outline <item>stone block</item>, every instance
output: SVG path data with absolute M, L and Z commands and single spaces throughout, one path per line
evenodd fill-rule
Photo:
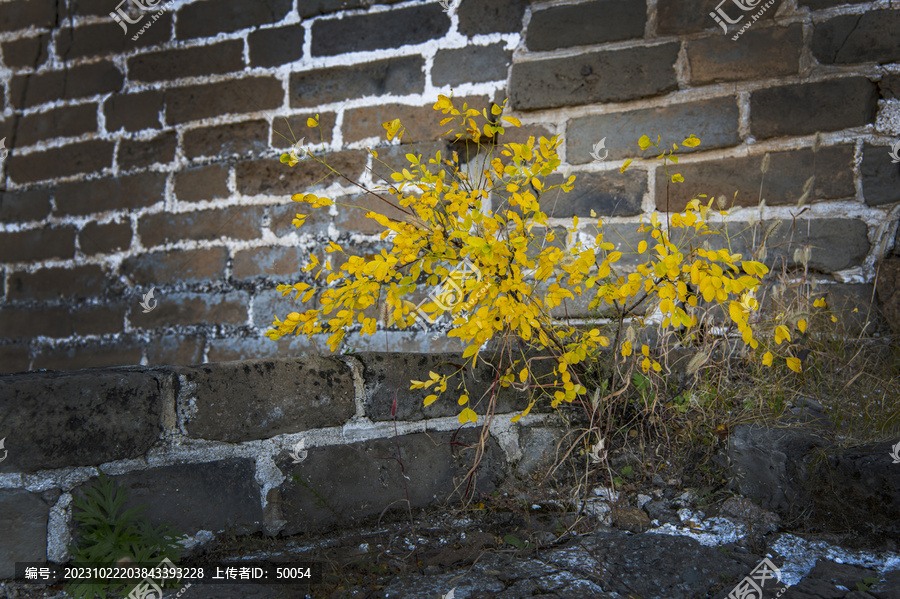
M 84 104 L 51 109 L 43 112 L 36 112 L 21 117 L 16 142 L 17 146 L 28 146 L 44 140 L 78 136 L 97 131 L 97 104 L 93 103 Z
M 230 324 L 237 325 L 245 325 L 248 319 L 247 309 L 249 302 L 245 292 L 232 291 L 223 294 L 201 293 L 163 293 L 157 292 L 153 295 L 157 302 L 156 308 L 146 314 L 137 302 L 131 304 L 128 317 L 132 327 L 143 329 L 157 329 L 165 327 L 199 325 L 203 324 L 212 325 Z
M 574 46 L 584 46 L 643 37 L 646 18 L 646 3 L 629 0 L 600 0 L 570 5 L 555 6 L 533 12 L 526 37 L 526 47 L 532 51 L 546 51 Z
M 720 32 L 686 42 L 686 49 L 690 70 L 690 82 L 695 85 L 732 81 L 740 81 L 798 74 L 799 60 L 802 47 L 802 25 L 794 24 L 787 27 L 754 28 L 747 31 L 740 37 L 738 43 Z
M 317 19 L 312 26 L 312 38 L 311 51 L 313 56 L 331 56 L 346 53 L 398 47 L 419 44 L 444 36 L 450 28 L 450 19 L 443 11 L 439 4 L 428 3 L 389 11 L 349 16 L 344 16 L 339 19 Z
M 256 28 L 261 25 L 279 22 L 291 11 L 293 4 L 290 0 L 261 0 L 250 5 L 238 0 L 221 0 L 217 2 L 207 2 L 185 5 L 179 9 L 176 30 L 176 39 L 181 40 L 216 36 L 221 33 L 229 33 L 248 28 Z
M 268 145 L 268 124 L 263 120 L 254 120 L 189 129 L 183 134 L 183 149 L 186 157 L 190 158 L 207 157 L 222 157 L 271 155 Z M 274 121 L 279 122 L 280 118 Z
M 125 258 L 120 267 L 121 273 L 129 277 L 135 284 L 149 286 L 163 285 L 167 283 L 178 283 L 221 280 L 224 276 L 228 250 L 222 247 L 196 250 L 180 250 L 147 253 Z
M 416 56 L 405 56 L 356 65 L 333 67 L 291 73 L 289 86 L 290 104 L 292 108 L 303 108 L 355 98 L 388 94 L 400 96 L 424 91 L 424 59 Z
M 438 51 L 434 58 L 432 69 L 432 81 L 434 86 L 457 85 L 468 83 L 494 81 L 506 81 L 508 74 L 508 67 L 512 60 L 512 52 L 505 49 L 504 44 L 493 44 L 488 46 L 468 46 L 459 49 L 445 50 Z
M 47 562 L 47 528 L 49 519 L 50 505 L 37 494 L 21 489 L 1 489 L 0 494 L 0 538 L 4 539 L 3 545 L 0 549 L 0 579 L 10 579 L 15 577 L 15 562 Z
M 241 71 L 245 67 L 243 58 L 244 46 L 242 40 L 229 40 L 223 42 L 184 48 L 179 48 L 139 54 L 128 59 L 127 63 L 129 78 L 134 81 L 156 82 L 183 78 L 204 76 Z
M 7 169 L 9 178 L 20 185 L 32 182 L 50 180 L 82 174 L 97 173 L 112 167 L 115 143 L 103 140 L 90 140 L 34 152 L 25 155 L 14 153 L 8 158 Z
M 894 62 L 900 59 L 900 14 L 895 10 L 871 10 L 861 14 L 838 15 L 831 19 L 815 24 L 811 44 L 812 55 L 822 64 L 845 64 L 874 62 L 880 64 Z
M 900 201 L 900 162 L 894 162 L 891 156 L 891 148 L 887 146 L 873 146 L 869 144 L 864 144 L 860 170 L 862 178 L 863 195 L 867 204 L 874 207 L 894 203 Z
M 592 209 L 599 217 L 622 216 L 632 216 L 641 214 L 641 205 L 643 197 L 648 191 L 647 175 L 642 171 L 633 170 L 621 173 L 618 170 L 588 173 L 575 173 L 576 178 L 572 192 L 562 194 L 558 189 L 543 193 L 540 200 L 542 210 L 550 217 L 557 218 L 586 217 L 590 219 Z M 553 175 L 547 178 L 547 187 L 563 182 L 562 175 Z
M 275 67 L 302 59 L 305 30 L 303 26 L 298 24 L 283 27 L 254 30 L 248 36 L 250 67 Z
M 20 109 L 58 100 L 69 100 L 93 96 L 99 94 L 120 91 L 124 82 L 124 75 L 111 61 L 102 61 L 67 68 L 60 70 L 52 70 L 37 74 L 14 75 L 10 81 L 10 98 L 14 107 Z
M 129 27 L 129 34 L 124 35 L 119 25 L 110 18 L 100 22 L 82 24 L 74 28 L 70 27 L 60 28 L 57 37 L 57 53 L 72 59 L 126 53 L 136 48 L 143 48 L 163 44 L 171 40 L 172 22 L 171 12 L 165 12 L 154 22 L 154 26 L 144 31 L 137 40 L 131 39 L 147 21 L 142 21 Z M 107 16 L 115 7 L 108 7 L 102 16 Z
M 120 169 L 129 170 L 136 168 L 144 168 L 156 165 L 166 165 L 172 162 L 175 158 L 177 142 L 177 133 L 173 131 L 168 131 L 146 140 L 121 140 L 117 159 Z
M 139 131 L 145 129 L 159 129 L 161 125 L 158 114 L 163 110 L 163 95 L 160 90 L 147 91 L 129 94 L 113 94 L 104 102 L 104 109 L 107 131 L 114 132 L 123 129 L 127 131 Z
M 143 353 L 143 344 L 128 338 L 111 341 L 79 341 L 50 346 L 42 346 L 34 350 L 35 356 L 32 362 L 32 370 L 44 369 L 65 371 L 92 368 L 104 368 L 118 366 L 131 366 L 140 364 Z
M 94 222 L 89 222 L 79 231 L 78 242 L 80 251 L 86 255 L 92 255 L 98 253 L 111 253 L 129 248 L 132 240 L 132 227 L 130 222 L 116 222 L 101 224 Z
M 195 202 L 212 200 L 229 197 L 230 193 L 228 187 L 229 167 L 219 164 L 213 164 L 180 171 L 175 175 L 174 184 L 175 197 L 180 201 L 187 202 Z
M 74 258 L 75 244 L 75 228 L 70 226 L 63 226 L 24 230 L 15 232 L 0 232 L 0 253 L 6 262 L 27 262 L 43 260 L 50 258 Z
M 165 92 L 165 116 L 167 124 L 174 125 L 219 116 L 263 111 L 278 108 L 282 105 L 284 98 L 283 84 L 278 78 L 267 76 L 232 79 L 219 82 L 167 88 Z M 202 6 L 198 4 L 185 7 Z
M 260 206 L 236 206 L 226 208 L 173 213 L 165 212 L 143 215 L 138 222 L 138 233 L 144 247 L 152 247 L 187 239 L 204 240 L 216 240 L 229 239 L 250 240 L 260 238 L 264 208 Z
M 165 199 L 166 173 L 146 172 L 122 177 L 112 177 L 59 184 L 55 195 L 57 212 L 63 214 L 82 215 L 119 209 L 135 209 L 150 206 Z
M 6 223 L 34 221 L 42 220 L 50 214 L 51 209 L 49 189 L 45 188 L 31 188 L 33 189 L 0 192 L 0 222 Z
M 531 4 L 530 0 L 459 0 L 456 9 L 459 21 L 459 31 L 464 35 L 469 36 L 481 34 L 506 33 L 521 32 L 525 10 Z

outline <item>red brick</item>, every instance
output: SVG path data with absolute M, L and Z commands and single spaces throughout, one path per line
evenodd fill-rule
M 187 48 L 180 48 L 142 54 L 128 59 L 128 72 L 131 79 L 137 81 L 159 81 L 226 73 L 238 71 L 244 69 L 243 50 L 243 42 L 239 40 L 230 40 L 224 42 Z
M 42 220 L 49 215 L 51 209 L 49 189 L 44 188 L 0 192 L 0 222 L 21 222 Z
M 36 355 L 33 362 L 33 369 L 70 370 L 105 367 L 139 365 L 142 358 L 142 344 L 132 340 L 104 342 L 93 341 L 87 342 L 79 342 L 52 347 L 42 348 L 36 351 Z
M 99 140 L 90 140 L 53 148 L 24 155 L 12 154 L 9 158 L 7 169 L 9 177 L 18 184 L 62 178 L 79 174 L 95 173 L 112 166 L 114 142 Z
M 163 94 L 158 91 L 146 91 L 132 94 L 114 94 L 104 104 L 107 131 L 114 132 L 123 129 L 127 131 L 139 131 L 145 129 L 160 129 L 159 113 L 163 110 Z
M 120 25 L 107 16 L 115 7 L 115 3 L 103 16 L 108 17 L 103 22 L 81 25 L 73 29 L 69 27 L 61 28 L 57 36 L 57 50 L 60 55 L 70 58 L 77 58 L 93 56 L 118 55 L 139 48 L 154 46 L 171 40 L 172 18 L 171 13 L 163 13 L 155 23 L 136 40 L 131 39 L 136 32 L 145 21 L 129 26 L 129 35 L 124 35 Z
M 102 267 L 98 265 L 82 265 L 69 268 L 61 267 L 55 267 L 40 269 L 30 273 L 22 271 L 11 273 L 8 282 L 9 291 L 7 299 L 16 300 L 57 300 L 61 298 L 89 297 L 102 295 L 109 281 L 104 274 Z
M 209 157 L 255 156 L 269 153 L 268 138 L 268 124 L 263 120 L 255 120 L 216 126 L 195 128 L 185 131 L 183 138 L 183 150 L 186 158 Z
M 2 43 L 3 61 L 8 68 L 37 68 L 44 64 L 48 57 L 48 45 L 50 38 L 50 34 L 42 34 L 32 37 L 24 37 Z
M 769 169 L 765 176 L 762 192 L 768 206 L 796 204 L 801 194 L 805 180 L 816 174 L 815 184 L 807 203 L 825 200 L 855 198 L 855 187 L 853 177 L 853 146 L 822 147 L 816 155 L 809 149 L 770 153 Z M 747 157 L 731 158 L 688 164 L 679 164 L 674 170 L 670 165 L 670 174 L 682 173 L 685 183 L 670 183 L 669 210 L 682 211 L 689 200 L 699 194 L 706 194 L 710 197 L 725 196 L 729 206 L 737 190 L 736 206 L 757 206 L 759 199 L 762 155 Z M 666 177 L 662 169 L 658 169 L 656 182 L 657 196 L 656 204 L 659 210 L 666 210 Z
M 6 374 L 11 373 L 25 372 L 29 370 L 30 360 L 28 345 L 25 343 L 11 343 L 13 344 L 0 345 L 0 373 Z
M 5 262 L 30 262 L 53 258 L 74 258 L 75 240 L 75 228 L 71 226 L 62 227 L 49 227 L 13 232 L 0 232 L 0 254 Z
M 261 234 L 263 208 L 258 206 L 236 206 L 231 208 L 173 213 L 167 212 L 143 215 L 138 223 L 138 232 L 143 246 L 152 247 L 187 239 L 200 240 L 215 240 L 228 238 L 246 240 L 259 238 Z
M 166 336 L 152 338 L 145 346 L 148 364 L 152 366 L 163 365 L 191 365 L 203 363 L 203 352 L 205 341 L 203 337 L 198 335 L 164 335 Z
M 74 214 L 81 215 L 119 209 L 132 209 L 150 206 L 164 199 L 166 173 L 147 173 L 59 184 L 56 194 L 57 211 L 63 214 Z
M 747 30 L 740 38 L 740 43 L 736 43 L 729 37 L 717 34 L 685 42 L 690 71 L 690 79 L 693 84 L 703 84 L 716 82 L 745 80 L 795 74 L 799 73 L 799 59 L 802 48 L 802 25 L 794 24 L 787 27 L 776 27 Z
M 145 314 L 139 304 L 132 304 L 129 313 L 129 322 L 135 327 L 149 330 L 167 327 L 208 324 L 213 325 L 223 324 L 242 325 L 248 320 L 248 298 L 243 292 L 232 292 L 224 294 L 196 293 L 165 293 L 155 292 L 154 297 L 157 302 L 156 308 Z
M 332 112 L 319 114 L 319 127 L 311 128 L 307 126 L 307 118 L 314 117 L 316 113 L 304 113 L 293 115 L 289 117 L 280 117 L 273 119 L 271 130 L 271 143 L 273 147 L 281 149 L 288 149 L 295 143 L 305 139 L 304 144 L 330 143 L 332 139 L 332 133 L 336 120 L 336 114 Z
M 127 249 L 131 246 L 132 232 L 131 223 L 127 221 L 122 223 L 114 223 L 100 224 L 92 222 L 86 224 L 79 233 L 79 248 L 84 255 L 92 255 L 98 253 L 110 253 Z
M 280 107 L 284 99 L 284 91 L 281 81 L 273 77 L 247 77 L 217 83 L 194 85 L 165 89 L 166 120 L 169 125 L 175 125 L 195 120 L 199 120 L 225 114 L 234 114 L 263 111 Z
M 317 162 L 306 160 L 290 167 L 274 158 L 239 163 L 236 168 L 236 175 L 238 190 L 242 195 L 291 195 L 328 185 L 338 176 L 329 174 L 329 170 Z M 366 154 L 361 151 L 344 151 L 328 154 L 325 158 L 330 166 L 352 180 L 357 180 L 362 173 L 366 162 Z
M 249 4 L 240 0 L 219 0 L 214 2 L 201 2 L 185 5 L 178 12 L 176 34 L 177 40 L 214 36 L 220 33 L 228 33 L 265 24 L 278 22 L 290 12 L 293 4 L 292 0 L 261 0 Z
M 227 258 L 227 248 L 217 247 L 197 250 L 176 250 L 164 252 L 152 252 L 126 258 L 121 264 L 120 271 L 137 285 L 154 286 L 168 284 L 217 280 L 223 280 Z
M 17 108 L 26 108 L 62 99 L 76 99 L 106 93 L 120 91 L 125 80 L 122 74 L 112 62 L 103 61 L 95 63 L 75 66 L 61 70 L 48 71 L 40 74 L 15 75 L 10 82 L 10 96 L 13 106 Z
M 175 175 L 174 188 L 176 198 L 180 201 L 195 202 L 229 197 L 230 193 L 227 186 L 229 171 L 228 167 L 218 164 L 214 164 L 181 171 Z
M 120 169 L 127 170 L 135 168 L 145 168 L 156 164 L 165 165 L 171 163 L 175 157 L 177 142 L 177 134 L 173 131 L 167 131 L 147 140 L 130 140 L 124 139 L 120 142 L 117 161 Z
M 67 137 L 75 137 L 83 134 L 96 132 L 98 123 L 97 118 L 98 104 L 87 104 L 57 108 L 38 113 L 32 113 L 22 117 L 16 142 L 20 146 L 27 146 L 43 140 Z

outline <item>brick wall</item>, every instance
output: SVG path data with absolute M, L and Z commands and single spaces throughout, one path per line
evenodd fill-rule
M 620 175 L 622 161 L 636 156 L 636 137 L 659 134 L 669 144 L 693 132 L 704 141 L 678 164 L 687 182 L 672 188 L 667 208 L 677 210 L 696 192 L 738 199 L 731 220 L 740 224 L 758 212 L 762 157 L 772 155 L 762 194 L 766 201 L 765 219 L 786 221 L 782 251 L 771 253 L 791 261 L 790 244 L 814 246 L 811 265 L 824 283 L 869 297 L 877 263 L 892 246 L 900 198 L 900 164 L 891 163 L 889 147 L 900 138 L 900 9 L 886 1 L 776 0 L 745 13 L 732 2 L 720 8 L 732 20 L 743 17 L 725 33 L 711 16 L 715 0 L 597 0 L 573 3 L 514 0 L 454 0 L 448 13 L 437 2 L 370 0 L 174 0 L 141 14 L 133 0 L 120 4 L 122 26 L 110 17 L 116 0 L 4 0 L 0 2 L 0 135 L 9 151 L 0 168 L 0 371 L 137 364 L 182 364 L 295 354 L 317 348 L 302 339 L 273 342 L 262 337 L 276 311 L 283 316 L 288 304 L 273 287 L 295 280 L 308 252 L 335 238 L 364 252 L 377 247 L 377 235 L 358 209 L 319 216 L 302 236 L 291 226 L 294 193 L 314 188 L 341 201 L 369 206 L 353 187 L 306 162 L 288 169 L 277 156 L 297 138 L 314 138 L 304 121 L 319 112 L 329 161 L 347 175 L 370 184 L 388 171 L 368 158 L 364 148 L 383 142 L 381 123 L 399 115 L 426 154 L 443 146 L 430 109 L 438 93 L 453 93 L 479 106 L 506 96 L 526 127 L 509 137 L 562 134 L 564 165 L 579 177 L 577 189 L 552 206 L 556 219 L 597 212 L 622 229 L 655 209 L 665 209 L 665 178 L 657 167 L 637 164 Z M 391 332 L 357 342 L 358 349 L 439 351 L 460 349 L 442 334 Z M 805 181 L 815 174 L 815 182 L 795 235 L 789 226 Z M 399 166 L 408 147 L 383 151 L 388 165 Z M 605 137 L 608 159 L 592 162 L 591 147 Z M 153 288 L 157 308 L 144 314 L 140 298 Z

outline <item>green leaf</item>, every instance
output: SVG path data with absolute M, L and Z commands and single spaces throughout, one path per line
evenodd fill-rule
M 525 545 L 519 538 L 514 535 L 506 535 L 503 539 L 506 543 L 515 547 L 519 549 L 525 549 Z

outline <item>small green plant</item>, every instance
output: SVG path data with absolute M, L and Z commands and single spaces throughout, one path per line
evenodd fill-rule
M 879 578 L 869 577 L 865 577 L 862 582 L 857 582 L 856 585 L 858 591 L 862 592 L 866 592 L 870 591 L 870 586 L 879 582 Z
M 165 523 L 154 529 L 144 516 L 139 515 L 147 506 L 141 506 L 121 511 L 128 498 L 127 492 L 116 485 L 101 472 L 96 483 L 84 491 L 85 498 L 75 496 L 73 500 L 75 509 L 74 518 L 78 524 L 77 532 L 78 543 L 69 546 L 73 564 L 89 564 L 93 566 L 114 566 L 121 562 L 139 563 L 144 564 L 158 562 L 166 558 L 175 563 L 180 558 L 182 547 L 179 543 L 187 536 L 178 533 Z M 66 593 L 76 599 L 88 599 L 124 596 L 137 584 L 138 580 L 123 586 L 104 581 L 69 584 Z

